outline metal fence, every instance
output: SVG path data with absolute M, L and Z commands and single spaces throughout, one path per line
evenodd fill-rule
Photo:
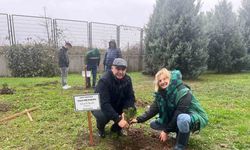
M 9 20 L 8 22 L 9 18 L 8 14 L 4 14 L 0 13 L 0 46 L 2 46 L 11 44 L 10 37 Z
M 28 16 L 20 15 L 11 15 L 11 16 L 12 38 L 15 44 L 23 44 L 36 42 L 47 43 L 51 44 L 53 42 L 52 19 L 47 17 Z
M 53 44 L 57 46 L 63 45 L 65 41 L 72 42 L 73 46 L 84 47 L 90 48 L 94 47 L 102 49 L 106 49 L 108 46 L 108 42 L 112 39 L 116 40 L 117 44 L 123 51 L 127 51 L 131 47 L 140 46 L 142 39 L 141 35 L 143 31 L 142 28 L 122 25 L 121 26 L 113 24 L 94 22 L 90 22 L 77 20 L 59 19 L 54 19 L 47 17 L 32 16 L 20 15 L 12 15 L 4 14 L 0 13 L 0 46 L 8 44 L 23 44 L 35 42 L 39 42 Z
M 88 47 L 88 22 L 86 21 L 71 20 L 59 19 L 54 19 L 53 21 L 55 32 L 55 37 L 56 45 L 63 45 L 65 41 L 66 40 L 73 43 L 74 46 Z
M 143 45 L 143 29 L 139 27 L 134 27 L 130 26 L 110 24 L 109 23 L 91 22 L 78 20 L 60 19 L 54 19 L 47 17 L 32 16 L 20 15 L 11 15 L 0 13 L 0 47 L 7 45 L 18 44 L 44 43 L 48 44 L 57 48 L 62 46 L 67 41 L 72 42 L 73 48 L 70 53 L 73 63 L 70 67 L 71 71 L 78 72 L 83 64 L 84 54 L 87 49 L 94 48 L 100 48 L 103 56 L 106 48 L 107 50 L 109 41 L 114 39 L 121 50 L 125 59 L 127 60 L 129 65 L 128 68 L 131 71 L 137 71 L 141 70 L 142 63 Z

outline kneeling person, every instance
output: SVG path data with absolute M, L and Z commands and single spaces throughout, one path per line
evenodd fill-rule
M 111 120 L 113 120 L 114 124 L 112 125 L 111 130 L 112 132 L 116 132 L 119 136 L 121 133 L 122 128 L 127 127 L 128 123 L 124 118 L 122 114 L 123 114 L 123 109 L 125 109 L 131 107 L 135 107 L 135 98 L 131 79 L 126 73 L 127 66 L 127 62 L 124 59 L 120 58 L 116 58 L 113 62 L 111 70 L 106 72 L 105 73 L 98 82 L 97 87 L 96 85 L 95 93 L 99 93 L 100 95 L 101 110 L 96 111 L 92 111 L 92 112 L 96 119 L 96 122 L 98 130 L 99 136 L 103 138 L 105 137 L 105 127 L 107 123 Z
M 155 93 L 154 95 L 155 99 L 153 103 L 150 107 L 148 111 L 141 115 L 131 121 L 131 123 L 142 123 L 148 120 L 153 117 L 157 114 L 159 114 L 159 118 L 157 120 L 153 120 L 150 124 L 150 127 L 156 130 L 160 130 L 161 132 L 159 137 L 162 142 L 166 141 L 168 137 L 169 132 L 177 132 L 177 141 L 174 150 L 184 150 L 188 143 L 190 131 L 194 132 L 195 131 L 200 130 L 206 126 L 208 122 L 208 118 L 206 112 L 202 107 L 197 99 L 193 95 L 191 90 L 187 86 L 183 84 L 182 80 L 182 76 L 180 71 L 176 70 L 172 71 L 168 71 L 166 68 L 162 68 L 155 76 Z

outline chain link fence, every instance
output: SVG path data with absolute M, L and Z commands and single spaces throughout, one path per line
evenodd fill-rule
M 117 45 L 122 51 L 123 58 L 128 61 L 128 71 L 138 71 L 142 69 L 142 59 L 143 49 L 142 45 L 143 39 L 143 28 L 121 25 L 121 26 L 113 24 L 96 22 L 90 22 L 77 20 L 61 19 L 54 19 L 47 17 L 32 16 L 20 15 L 12 15 L 4 14 L 0 13 L 0 47 L 6 45 L 19 44 L 23 44 L 44 43 L 59 49 L 60 47 L 64 45 L 65 41 L 71 42 L 73 46 L 72 50 L 69 52 L 71 61 L 70 66 L 70 72 L 79 72 L 82 70 L 82 66 L 84 66 L 84 56 L 87 50 L 93 48 L 97 48 L 101 50 L 102 55 L 101 63 L 102 61 L 106 50 L 109 46 L 108 44 L 110 40 L 115 40 Z M 103 70 L 102 62 L 101 64 L 100 69 Z
M 47 17 L 27 16 L 21 15 L 13 15 L 12 14 L 11 19 L 12 25 L 11 23 L 12 28 L 13 40 L 15 44 L 20 44 L 35 43 L 33 42 L 40 43 L 45 43 L 52 44 L 53 40 L 52 21 L 52 19 Z
M 10 38 L 9 21 L 8 21 L 9 19 L 8 14 L 1 14 L 0 12 L 0 46 L 8 45 L 11 44 Z

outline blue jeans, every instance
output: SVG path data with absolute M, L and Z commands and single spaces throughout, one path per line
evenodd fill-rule
M 177 123 L 178 131 L 182 133 L 187 133 L 191 130 L 190 129 L 191 118 L 189 114 L 186 114 L 182 113 L 184 114 L 179 114 L 177 117 Z M 150 126 L 152 129 L 159 130 L 165 130 L 167 129 L 167 130 L 171 132 L 176 132 L 176 129 L 168 129 L 166 127 L 166 125 L 164 125 L 160 124 L 157 120 L 153 120 L 155 121 L 150 122 Z
M 87 65 L 87 71 L 91 71 L 92 77 L 93 77 L 92 82 L 92 87 L 95 87 L 96 81 L 97 70 L 97 66 L 95 65 Z
M 68 85 L 67 84 L 67 80 L 68 72 L 68 68 L 66 67 L 62 67 L 60 68 L 61 72 L 61 80 L 62 86 Z

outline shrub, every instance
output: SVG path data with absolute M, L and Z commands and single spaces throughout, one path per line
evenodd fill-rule
M 12 76 L 17 77 L 30 77 L 41 76 L 45 76 L 49 77 L 57 75 L 58 71 L 57 61 L 55 60 L 56 50 L 46 45 L 38 43 L 34 43 L 36 44 L 28 45 L 20 45 L 20 44 L 7 47 L 4 48 L 4 53 L 8 61 L 8 65 L 11 72 Z

